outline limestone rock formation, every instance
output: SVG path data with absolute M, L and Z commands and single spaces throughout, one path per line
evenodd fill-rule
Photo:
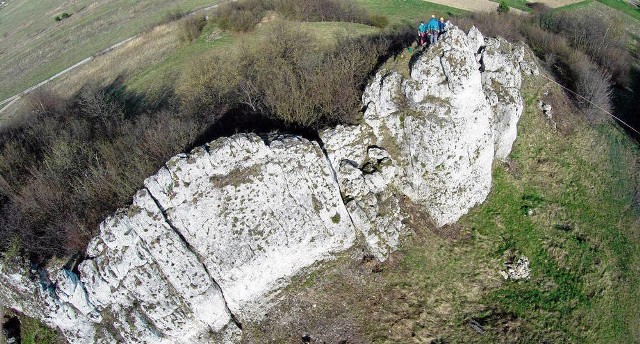
M 516 126 L 524 105 L 520 94 L 522 74 L 538 72 L 524 46 L 513 45 L 501 39 L 485 38 L 474 28 L 467 34 L 452 26 L 437 44 L 413 58 L 408 76 L 392 70 L 379 70 L 363 94 L 364 115 L 360 125 L 340 126 L 319 132 L 319 142 L 291 135 L 266 135 L 240 134 L 217 140 L 171 159 L 156 175 L 149 177 L 130 205 L 105 220 L 86 251 L 87 258 L 77 267 L 52 266 L 35 271 L 15 270 L 0 264 L 0 300 L 8 306 L 60 329 L 71 342 L 178 343 L 234 342 L 241 334 L 242 324 L 260 318 L 290 279 L 305 269 L 359 244 L 381 261 L 399 245 L 406 231 L 404 197 L 423 208 L 438 226 L 452 223 L 488 196 L 491 186 L 491 170 L 494 159 L 506 159 L 516 136 Z
M 403 215 L 400 209 L 397 194 L 393 185 L 399 171 L 391 157 L 386 150 L 375 145 L 375 138 L 370 127 L 365 125 L 347 127 L 341 126 L 321 132 L 321 137 L 331 163 L 336 169 L 337 178 L 344 201 L 355 226 L 362 235 L 370 252 L 380 260 L 384 260 L 386 256 L 396 248 L 403 232 Z

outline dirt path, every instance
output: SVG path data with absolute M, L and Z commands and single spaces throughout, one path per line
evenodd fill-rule
M 486 0 L 427 0 L 430 2 L 448 6 L 466 10 L 476 12 L 490 12 L 496 10 L 498 5 L 497 3 Z
M 93 60 L 96 56 L 103 55 L 121 46 L 139 36 L 139 34 L 126 39 L 98 52 L 97 53 L 82 60 L 47 79 L 9 98 L 0 101 L 0 114 L 1 114 L 24 96 L 40 87 L 81 66 Z M 198 9 L 188 14 L 189 16 L 209 10 L 216 8 L 220 3 L 216 3 L 206 7 Z M 6 118 L 0 117 L 0 123 Z
M 555 8 L 564 6 L 575 3 L 581 2 L 583 0 L 539 0 L 535 2 L 539 2 L 542 3 L 552 8 Z
M 475 12 L 489 12 L 497 10 L 498 3 L 487 0 L 423 0 L 425 1 L 462 9 Z M 539 0 L 535 2 L 540 2 L 550 7 L 555 8 L 583 1 L 584 0 Z M 521 14 L 526 12 L 513 8 L 510 11 Z

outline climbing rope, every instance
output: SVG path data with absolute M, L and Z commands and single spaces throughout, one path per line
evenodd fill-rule
M 635 128 L 628 124 L 618 117 L 594 103 L 585 97 L 562 85 L 556 81 L 552 79 L 541 73 L 540 75 L 541 75 L 550 81 L 554 83 L 571 93 L 578 97 L 579 97 L 597 108 L 610 116 L 627 127 L 633 131 L 637 134 L 640 135 L 640 131 L 636 130 Z

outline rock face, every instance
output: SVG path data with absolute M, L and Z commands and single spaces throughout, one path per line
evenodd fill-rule
M 485 38 L 473 28 L 468 35 L 452 26 L 438 43 L 413 59 L 408 77 L 394 70 L 380 70 L 363 94 L 364 116 L 360 126 L 340 126 L 319 132 L 320 142 L 289 135 L 259 137 L 248 133 L 217 140 L 171 159 L 156 175 L 149 177 L 128 208 L 122 209 L 101 224 L 99 235 L 90 242 L 85 259 L 76 269 L 56 267 L 34 271 L 11 271 L 0 263 L 0 299 L 5 305 L 59 328 L 71 342 L 177 343 L 232 342 L 241 334 L 242 324 L 260 317 L 289 279 L 317 262 L 328 259 L 358 244 L 382 261 L 398 246 L 405 231 L 403 199 L 407 198 L 424 209 L 438 226 L 455 222 L 472 207 L 485 199 L 491 189 L 491 170 L 494 159 L 506 159 L 516 136 L 516 125 L 523 109 L 520 93 L 522 74 L 538 72 L 523 47 L 499 39 Z

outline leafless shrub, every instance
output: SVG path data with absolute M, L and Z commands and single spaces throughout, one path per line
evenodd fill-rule
M 207 22 L 204 16 L 201 15 L 197 16 L 193 15 L 181 20 L 179 34 L 181 42 L 189 43 L 197 39 L 200 35 Z
M 577 95 L 572 96 L 576 105 L 592 123 L 601 122 L 609 117 L 606 113 L 612 111 L 612 74 L 617 75 L 617 81 L 624 84 L 628 69 L 627 59 L 630 55 L 622 43 L 625 39 L 618 24 L 605 22 L 599 17 L 550 12 L 545 6 L 536 5 L 536 15 L 527 20 L 519 16 L 516 18 L 503 15 L 499 18 L 494 14 L 474 14 L 461 20 L 463 26 L 475 25 L 488 36 L 498 35 L 511 40 L 525 40 L 529 45 L 543 60 L 546 68 L 555 75 L 562 84 L 571 88 Z
M 152 115 L 146 115 L 141 117 L 137 122 L 135 127 L 138 131 L 135 136 L 140 139 L 140 147 L 141 151 L 146 153 L 154 161 L 165 161 L 176 153 L 176 148 L 187 147 L 193 143 L 202 130 L 202 125 L 189 116 L 164 110 Z
M 496 13 L 474 13 L 470 15 L 458 18 L 455 18 L 455 24 L 467 31 L 473 26 L 479 29 L 486 37 L 497 37 L 499 36 L 511 41 L 518 41 L 523 39 L 519 29 L 522 22 L 522 17 L 519 15 L 510 13 L 506 13 L 499 15 Z
M 354 122 L 359 109 L 361 92 L 368 77 L 382 57 L 412 39 L 412 30 L 399 31 L 393 34 L 358 38 L 354 39 L 341 38 L 335 47 L 325 50 L 315 46 L 310 35 L 291 23 L 279 22 L 271 25 L 265 39 L 254 48 L 197 61 L 184 73 L 178 91 L 186 110 L 204 112 L 223 111 L 224 107 L 243 106 L 255 113 L 270 116 L 286 123 L 305 127 L 322 125 L 327 123 Z
M 358 5 L 352 0 L 323 0 L 315 1 L 293 0 L 272 0 L 273 9 L 284 15 L 288 18 L 303 21 L 342 21 L 366 23 L 369 19 L 367 11 L 362 7 Z
M 223 30 L 241 31 L 245 32 L 253 29 L 260 21 L 266 11 L 275 11 L 281 14 L 286 18 L 301 21 L 337 21 L 356 22 L 370 24 L 371 20 L 367 11 L 352 0 L 318 0 L 314 1 L 300 0 L 242 0 L 228 3 L 219 7 L 216 12 L 215 17 L 218 24 Z M 384 23 L 383 18 L 374 18 L 379 26 Z
M 44 115 L 54 113 L 60 113 L 65 111 L 68 107 L 70 105 L 67 100 L 47 89 L 43 88 L 39 88 L 26 95 L 27 106 L 30 112 L 36 115 Z
M 569 135 L 575 128 L 577 115 L 580 111 L 571 100 L 570 95 L 561 88 L 557 87 L 552 87 L 542 98 L 543 102 L 552 106 L 553 115 L 552 116 L 552 120 L 559 132 L 563 135 Z
M 81 117 L 85 118 L 91 123 L 95 130 L 99 130 L 108 135 L 117 131 L 117 127 L 124 118 L 124 107 L 122 103 L 116 101 L 108 91 L 95 85 L 89 85 L 82 88 L 78 95 L 76 109 Z
M 177 95 L 181 101 L 183 111 L 189 113 L 206 115 L 207 113 L 212 114 L 219 114 L 224 112 L 235 105 L 237 95 L 236 91 L 240 78 L 240 70 L 237 64 L 239 56 L 232 52 L 228 54 L 222 55 L 214 55 L 195 60 L 189 64 L 182 76 L 176 90 Z
M 369 19 L 369 23 L 373 26 L 380 28 L 385 28 L 389 25 L 389 21 L 388 17 L 381 15 L 371 15 Z
M 265 10 L 261 1 L 245 0 L 247 1 L 230 2 L 219 6 L 215 12 L 215 19 L 219 27 L 224 30 L 228 30 L 240 32 L 244 32 L 252 30 L 260 21 Z
M 578 105 L 592 123 L 600 123 L 609 119 L 608 113 L 612 112 L 613 106 L 611 101 L 612 91 L 612 85 L 609 73 L 601 69 L 586 56 L 577 52 L 571 59 L 572 70 L 574 75 L 575 88 L 579 96 L 576 96 L 576 101 Z
M 551 8 L 545 4 L 544 3 L 536 2 L 531 2 L 533 3 L 528 3 L 527 6 L 531 9 L 534 14 L 545 14 L 550 12 Z
M 558 13 L 548 14 L 542 23 L 543 27 L 552 31 L 566 38 L 572 47 L 579 49 L 589 54 L 591 58 L 610 73 L 616 81 L 624 85 L 628 85 L 630 81 L 629 76 L 629 69 L 632 64 L 627 42 L 628 38 L 624 25 L 621 19 L 606 20 L 595 13 L 576 13 L 563 11 Z
M 144 179 L 158 169 L 161 164 L 172 155 L 190 146 L 203 129 L 203 121 L 199 118 L 166 111 L 124 115 L 121 98 L 128 96 L 92 86 L 84 88 L 74 101 L 66 102 L 67 106 L 50 106 L 49 97 L 34 97 L 35 111 L 41 114 L 36 121 L 26 122 L 22 127 L 0 134 L 0 250 L 4 250 L 15 242 L 19 242 L 21 251 L 37 263 L 53 256 L 60 256 L 82 251 L 104 217 L 130 202 L 131 195 L 140 188 Z
M 164 17 L 161 23 L 167 23 L 179 20 L 182 18 L 187 15 L 187 13 L 179 8 L 175 8 L 167 12 Z

